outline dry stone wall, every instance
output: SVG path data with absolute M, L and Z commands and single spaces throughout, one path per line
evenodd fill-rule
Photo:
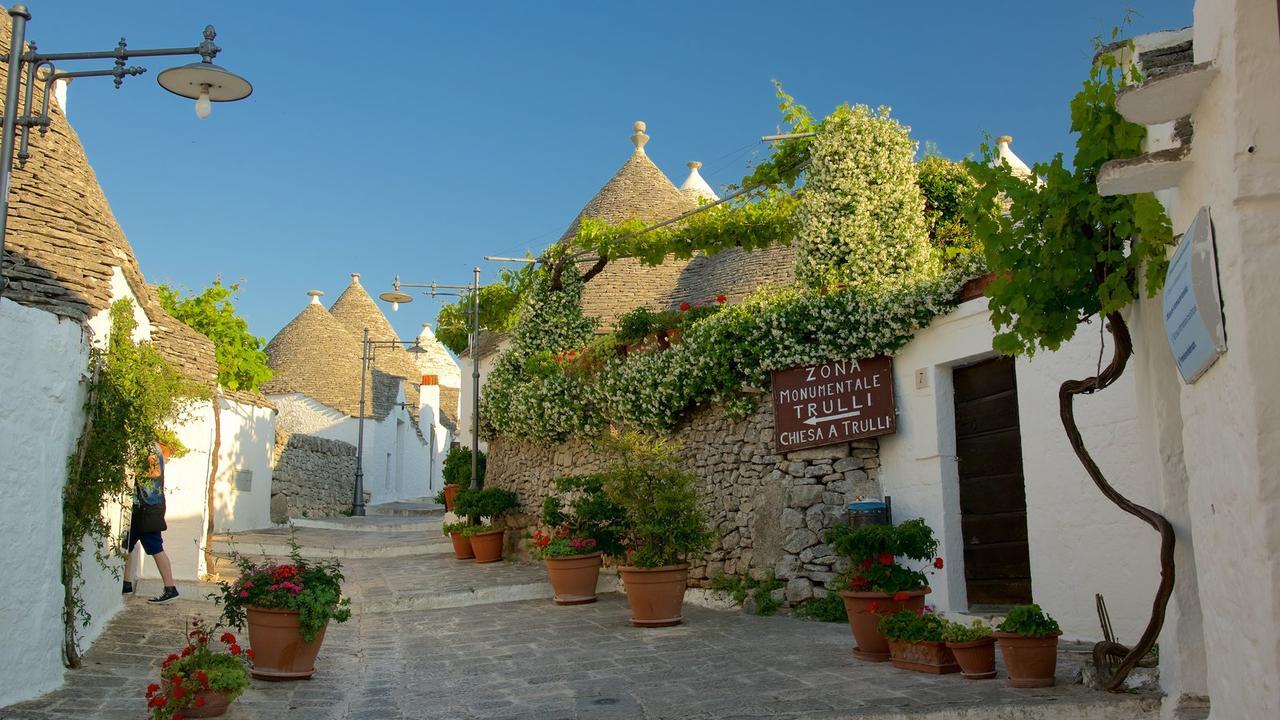
M 356 462 L 356 447 L 348 443 L 299 433 L 291 434 L 278 433 L 273 464 L 271 508 L 271 520 L 277 523 L 285 522 L 290 518 L 335 516 L 351 508 Z
M 821 538 L 825 529 L 847 521 L 847 505 L 856 497 L 880 498 L 878 442 L 866 440 L 780 454 L 773 447 L 773 412 L 765 397 L 756 412 L 744 419 L 734 420 L 717 407 L 696 410 L 673 434 L 682 444 L 683 466 L 699 478 L 701 495 L 716 538 L 711 551 L 692 564 L 690 584 L 706 587 L 719 574 L 747 573 L 759 579 L 771 573 L 786 583 L 785 597 L 790 605 L 827 593 L 826 585 L 847 569 L 845 560 L 837 558 Z M 522 528 L 537 524 L 537 513 L 557 477 L 598 471 L 605 460 L 588 441 L 576 439 L 548 447 L 498 440 L 491 442 L 486 485 L 517 491 L 525 513 L 508 520 L 509 527 Z M 523 553 L 522 533 L 507 533 L 512 552 Z

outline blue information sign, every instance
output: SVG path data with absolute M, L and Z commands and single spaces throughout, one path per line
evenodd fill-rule
M 1207 207 L 1201 209 L 1178 245 L 1167 272 L 1162 303 L 1166 334 L 1174 358 L 1184 382 L 1193 384 L 1227 349 L 1218 281 L 1212 221 Z

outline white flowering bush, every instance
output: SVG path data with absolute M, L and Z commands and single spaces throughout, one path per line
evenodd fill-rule
M 797 238 L 796 277 L 801 283 L 814 288 L 843 284 L 873 288 L 907 285 L 936 276 L 942 267 L 930 247 L 923 195 L 918 184 L 914 157 L 917 147 L 907 128 L 891 118 L 886 107 L 875 112 L 862 105 L 841 107 L 822 122 L 820 130 L 809 146 L 810 157 L 806 183 L 796 212 Z

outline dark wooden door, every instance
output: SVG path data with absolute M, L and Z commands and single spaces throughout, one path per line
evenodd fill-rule
M 967 593 L 970 606 L 1003 606 L 1032 602 L 1025 495 L 1014 362 L 1009 358 L 998 358 L 953 371 L 960 500 Z

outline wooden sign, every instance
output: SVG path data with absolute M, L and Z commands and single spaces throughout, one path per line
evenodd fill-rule
M 896 409 L 893 391 L 892 359 L 885 355 L 867 359 L 831 361 L 820 365 L 799 367 L 773 372 L 772 387 L 775 423 L 775 443 L 777 451 L 784 452 L 894 433 L 896 429 Z

